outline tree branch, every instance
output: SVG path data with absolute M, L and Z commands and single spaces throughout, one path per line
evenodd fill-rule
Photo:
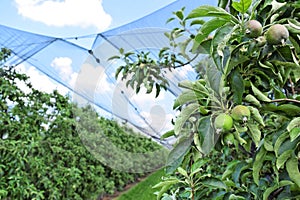
M 295 99 L 281 98 L 283 99 L 276 99 L 269 101 L 272 102 L 279 102 L 286 101 L 295 103 L 300 104 L 300 101 Z

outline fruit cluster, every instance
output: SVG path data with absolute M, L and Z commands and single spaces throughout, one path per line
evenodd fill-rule
M 214 122 L 214 126 L 217 132 L 218 133 L 230 131 L 232 129 L 234 121 L 238 122 L 239 123 L 241 122 L 246 123 L 249 118 L 251 114 L 250 111 L 247 106 L 241 105 L 237 105 L 232 109 L 230 114 L 224 113 L 219 114 L 215 119 Z
M 281 24 L 275 24 L 269 27 L 269 29 L 264 33 L 266 34 L 262 35 L 263 31 L 263 27 L 261 23 L 259 21 L 255 20 L 250 20 L 245 23 L 245 35 L 249 38 L 256 38 L 256 40 L 260 46 L 263 46 L 266 42 L 270 45 L 274 45 L 285 44 L 285 43 L 289 36 L 289 32 L 285 26 Z

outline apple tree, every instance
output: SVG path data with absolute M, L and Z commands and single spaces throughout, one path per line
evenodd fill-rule
M 177 67 L 184 67 L 197 57 L 205 55 L 200 61 L 193 65 L 199 73 L 199 79 L 195 81 L 185 81 L 179 84 L 184 90 L 174 103 L 174 109 L 181 111 L 175 122 L 174 130 L 167 133 L 162 137 L 174 136 L 178 139 L 170 153 L 170 160 L 165 168 L 168 175 L 156 186 L 158 199 L 292 199 L 300 199 L 300 174 L 299 170 L 300 150 L 300 44 L 300 0 L 243 0 L 237 1 L 219 0 L 218 6 L 201 5 L 186 14 L 184 8 L 174 12 L 174 16 L 167 21 L 178 20 L 178 26 L 165 35 L 170 38 L 170 47 L 161 49 L 157 60 L 152 59 L 147 53 L 135 54 L 121 52 L 121 56 L 115 57 L 124 61 L 125 65 L 120 67 L 117 72 L 117 76 L 125 77 L 131 73 L 135 74 L 127 83 L 139 93 L 139 88 L 144 85 L 151 93 L 154 84 L 158 96 L 161 88 L 166 88 L 168 83 L 161 74 L 163 68 L 173 69 Z M 179 53 L 173 53 L 175 48 L 180 49 Z M 183 41 L 178 39 L 183 37 L 188 38 Z

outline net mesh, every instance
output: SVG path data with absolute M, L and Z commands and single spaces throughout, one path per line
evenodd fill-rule
M 155 12 L 137 20 L 122 26 L 100 33 L 94 35 L 63 38 L 59 38 L 27 32 L 0 25 L 0 48 L 7 48 L 12 51 L 13 55 L 6 61 L 5 65 L 20 66 L 27 71 L 33 67 L 40 75 L 39 85 L 48 84 L 50 79 L 55 85 L 63 86 L 68 93 L 71 94 L 73 100 L 81 104 L 88 103 L 92 103 L 102 116 L 120 120 L 131 125 L 147 135 L 162 143 L 166 142 L 159 139 L 162 134 L 171 129 L 172 126 L 171 121 L 176 115 L 172 109 L 174 99 L 182 92 L 177 83 L 183 80 L 195 80 L 197 75 L 193 68 L 193 63 L 180 68 L 175 69 L 171 72 L 165 70 L 164 75 L 169 80 L 169 85 L 167 91 L 163 91 L 159 97 L 155 99 L 155 93 L 147 94 L 142 90 L 139 94 L 135 94 L 134 90 L 126 87 L 124 82 L 115 78 L 115 72 L 118 66 L 123 63 L 112 60 L 107 60 L 112 56 L 119 54 L 119 49 L 123 48 L 125 52 L 129 51 L 138 52 L 144 51 L 149 52 L 154 59 L 157 58 L 157 54 L 162 47 L 169 46 L 169 39 L 163 34 L 178 26 L 176 22 L 166 23 L 167 19 L 173 16 L 172 12 L 179 10 L 184 6 L 186 13 L 199 6 L 204 3 L 198 0 L 178 0 L 160 9 Z M 87 38 L 92 39 L 93 42 L 91 46 L 81 44 L 81 42 Z M 210 2 L 211 5 L 217 2 Z

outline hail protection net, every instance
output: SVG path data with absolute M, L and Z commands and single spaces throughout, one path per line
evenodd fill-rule
M 132 126 L 138 129 L 143 133 L 166 145 L 168 141 L 160 141 L 160 135 L 173 128 L 171 121 L 176 115 L 172 109 L 174 100 L 182 92 L 177 83 L 184 80 L 195 80 L 197 75 L 193 68 L 193 62 L 188 65 L 175 69 L 170 72 L 166 69 L 165 76 L 169 82 L 169 86 L 167 91 L 162 91 L 159 97 L 155 98 L 155 91 L 148 95 L 142 88 L 140 94 L 135 94 L 134 90 L 125 86 L 125 82 L 115 78 L 116 68 L 122 64 L 113 60 L 108 60 L 111 56 L 119 55 L 119 49 L 123 48 L 125 52 L 131 51 L 137 53 L 142 51 L 151 53 L 151 56 L 155 59 L 160 49 L 169 46 L 169 41 L 165 34 L 178 25 L 176 22 L 166 23 L 167 19 L 173 16 L 172 12 L 179 10 L 184 6 L 186 13 L 199 6 L 206 3 L 198 0 L 178 0 L 173 3 L 149 15 L 125 25 L 100 33 L 94 35 L 65 38 L 58 38 L 26 32 L 8 27 L 0 25 L 0 47 L 10 49 L 13 54 L 6 62 L 5 65 L 14 66 L 30 75 L 34 86 L 39 87 L 48 92 L 53 89 L 57 89 L 61 92 L 68 95 L 75 101 L 80 104 L 91 103 L 102 116 L 119 120 Z M 93 39 L 93 45 L 88 47 L 80 44 L 80 40 Z

